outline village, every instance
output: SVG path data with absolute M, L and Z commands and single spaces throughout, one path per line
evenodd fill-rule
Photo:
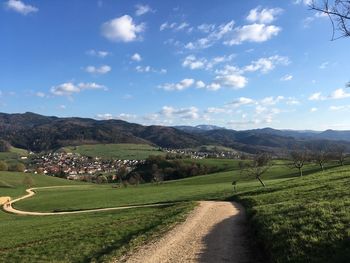
M 26 172 L 37 174 L 43 174 L 65 178 L 72 180 L 86 180 L 87 176 L 114 175 L 121 168 L 125 169 L 129 172 L 133 170 L 136 166 L 145 162 L 144 160 L 108 160 L 97 157 L 89 157 L 74 153 L 67 153 L 63 152 L 59 153 L 55 152 L 42 155 L 33 156 L 30 160 Z

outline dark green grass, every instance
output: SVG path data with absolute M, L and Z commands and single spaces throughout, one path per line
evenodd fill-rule
M 75 215 L 34 217 L 32 216 L 21 216 L 11 215 L 0 211 L 0 262 L 108 262 L 114 258 L 118 258 L 126 252 L 145 242 L 148 239 L 153 238 L 167 230 L 176 222 L 184 219 L 186 214 L 192 209 L 194 203 L 183 203 L 179 204 L 160 208 L 143 208 L 120 211 L 102 212 L 89 214 Z
M 78 153 L 85 156 L 95 157 L 99 157 L 107 159 L 112 159 L 110 158 L 116 159 L 143 160 L 147 158 L 151 155 L 164 155 L 165 153 L 152 146 L 145 144 L 96 144 L 92 145 L 84 145 L 73 147 L 67 147 L 63 148 L 64 151 L 69 152 Z
M 326 262 L 349 262 L 350 256 L 350 172 L 349 167 L 332 168 L 324 173 L 320 172 L 301 178 L 288 179 L 282 182 L 278 182 L 263 189 L 254 189 L 248 186 L 243 189 L 244 191 L 234 196 L 246 207 L 258 239 L 265 249 L 272 262 Z

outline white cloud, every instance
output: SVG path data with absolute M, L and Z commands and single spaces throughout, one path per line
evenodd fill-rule
M 238 89 L 243 88 L 247 85 L 248 81 L 246 77 L 242 75 L 242 74 L 241 70 L 233 66 L 226 65 L 224 69 L 215 72 L 219 74 L 215 77 L 215 82 L 219 84 L 224 87 L 230 87 L 228 88 Z
M 196 87 L 199 88 L 204 88 L 206 86 L 204 82 L 200 80 L 196 82 Z
M 212 30 L 206 37 L 200 38 L 197 40 L 193 42 L 188 42 L 185 46 L 186 49 L 194 50 L 195 49 L 202 49 L 207 48 L 211 46 L 216 42 L 221 39 L 226 35 L 232 32 L 234 28 L 234 21 L 232 20 L 226 24 L 222 24 L 216 27 L 217 26 L 212 26 Z
M 190 31 L 192 31 L 188 28 L 191 26 L 186 22 L 177 23 L 175 22 L 171 23 L 167 22 L 163 22 L 160 27 L 160 31 L 163 31 L 169 29 L 169 30 L 178 31 L 182 31 L 186 29 L 188 29 Z
M 187 67 L 193 70 L 193 69 L 197 69 L 204 68 L 207 61 L 206 59 L 197 59 L 194 55 L 190 55 L 186 57 L 182 64 L 183 67 Z
M 272 97 L 273 96 L 269 97 L 266 97 L 264 98 L 259 102 L 263 105 L 274 105 L 278 103 L 283 100 L 284 100 L 284 97 L 282 96 Z
M 289 81 L 293 79 L 293 75 L 289 74 L 285 75 L 279 79 L 282 81 Z
M 229 103 L 227 104 L 234 107 L 239 107 L 245 105 L 251 105 L 256 104 L 256 101 L 250 98 L 245 97 L 241 97 L 237 99 L 236 99 Z
M 183 119 L 197 119 L 200 117 L 198 108 L 191 106 L 193 107 L 185 108 L 175 108 L 168 106 L 164 106 L 160 112 L 159 113 L 159 114 L 168 118 L 172 118 L 177 117 Z
M 198 58 L 194 55 L 188 55 L 184 60 L 182 64 L 183 67 L 187 67 L 193 70 L 196 69 L 207 69 L 207 70 L 211 69 L 216 65 L 222 63 L 231 61 L 234 57 L 236 55 L 232 54 L 231 55 L 219 56 L 215 57 L 210 60 L 209 60 L 205 58 Z
M 107 65 L 103 65 L 99 67 L 91 66 L 87 66 L 85 69 L 86 72 L 93 74 L 106 74 L 112 70 L 113 69 L 109 66 Z
M 274 8 L 268 9 L 266 8 L 262 9 L 261 7 L 257 7 L 257 8 L 250 10 L 249 14 L 246 19 L 250 22 L 254 23 L 255 22 L 266 24 L 272 23 L 276 18 L 276 16 L 277 16 L 283 12 L 284 11 L 280 8 Z
M 140 73 L 149 73 L 149 72 L 162 74 L 166 74 L 167 72 L 167 70 L 166 69 L 162 69 L 158 70 L 153 68 L 150 66 L 141 66 L 139 65 L 135 67 L 135 70 Z
M 113 119 L 113 115 L 109 113 L 104 113 L 106 114 L 97 114 L 96 117 L 97 119 L 102 120 L 109 120 Z
M 341 106 L 331 106 L 330 105 L 329 110 L 334 111 L 349 110 L 350 108 L 350 106 L 348 105 L 343 105 Z
M 63 110 L 67 109 L 66 108 L 66 105 L 60 105 L 59 104 L 58 109 Z
M 104 86 L 93 82 L 91 83 L 81 83 L 75 84 L 71 82 L 67 82 L 56 86 L 53 86 L 50 91 L 53 95 L 60 96 L 71 96 L 71 95 L 79 93 L 84 90 L 94 90 L 99 89 L 106 90 L 108 89 Z
M 269 25 L 261 24 L 253 23 L 255 24 L 240 26 L 242 27 L 235 28 L 233 36 L 233 38 L 224 42 L 224 44 L 231 46 L 240 44 L 246 41 L 251 42 L 264 42 L 270 39 L 274 36 L 277 36 L 281 29 L 280 27 L 273 25 Z
M 206 86 L 206 89 L 213 91 L 219 90 L 221 88 L 221 84 L 216 82 L 214 82 Z
M 310 109 L 310 112 L 314 112 L 318 111 L 318 108 L 314 107 Z
M 324 62 L 318 67 L 321 69 L 326 69 L 328 67 L 329 63 L 330 62 Z
M 267 58 L 261 58 L 257 60 L 252 62 L 250 65 L 246 66 L 243 70 L 248 72 L 252 72 L 259 71 L 262 73 L 267 73 L 272 70 L 277 66 L 275 65 L 287 65 L 290 63 L 289 58 L 284 56 L 275 55 Z
M 350 97 L 350 93 L 348 93 L 343 89 L 342 88 L 335 90 L 330 96 L 331 99 L 341 99 L 348 98 Z
M 151 7 L 147 5 L 138 4 L 134 7 L 136 8 L 135 14 L 136 16 L 140 16 L 151 12 L 153 13 L 154 11 Z
M 202 24 L 200 25 L 196 28 L 200 31 L 204 33 L 208 33 L 214 31 L 216 27 L 215 24 Z
M 128 121 L 133 120 L 137 118 L 137 116 L 133 114 L 123 113 L 122 113 L 118 115 L 117 114 L 116 119 L 125 120 L 123 121 Z
M 138 53 L 134 53 L 131 57 L 131 58 L 133 61 L 137 61 L 138 62 L 142 60 L 142 58 L 140 54 Z
M 8 9 L 24 15 L 26 15 L 30 13 L 34 13 L 39 11 L 39 9 L 38 8 L 31 5 L 26 4 L 23 2 L 19 0 L 9 0 L 5 3 L 5 7 Z
M 318 101 L 323 100 L 326 98 L 324 97 L 323 97 L 321 92 L 315 92 L 317 93 L 312 93 L 314 94 L 310 95 L 308 99 L 312 101 Z
M 137 24 L 133 22 L 133 18 L 128 15 L 125 15 L 118 18 L 113 19 L 106 22 L 102 25 L 102 35 L 106 38 L 111 41 L 118 42 L 131 42 L 140 39 L 139 33 L 143 32 L 145 29 L 145 23 Z
M 298 4 L 311 5 L 313 0 L 295 0 L 294 3 L 294 4 Z
M 224 108 L 213 107 L 209 107 L 205 112 L 207 113 L 211 113 L 215 114 L 220 113 L 226 113 L 231 111 Z
M 88 51 L 87 50 L 87 54 L 91 56 L 94 56 L 102 58 L 109 56 L 111 54 L 107 51 L 97 50 L 92 49 Z
M 186 78 L 177 83 L 167 83 L 163 85 L 159 86 L 159 88 L 169 91 L 178 90 L 176 91 L 181 91 L 186 89 L 192 86 L 195 82 L 195 80 L 194 79 Z
M 46 94 L 42 92 L 37 92 L 36 91 L 35 96 L 42 98 L 45 98 L 46 96 Z

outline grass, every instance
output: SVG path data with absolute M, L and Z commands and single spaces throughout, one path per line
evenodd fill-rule
M 16 204 L 16 208 L 34 211 L 66 211 L 128 205 L 178 201 L 178 204 L 164 208 L 147 208 L 79 215 L 45 217 L 17 216 L 0 213 L 0 258 L 4 258 L 6 262 L 17 262 L 22 254 L 24 260 L 32 258 L 38 261 L 64 261 L 77 262 L 106 261 L 119 256 L 146 240 L 169 228 L 175 222 L 182 219 L 193 206 L 192 200 L 238 200 L 243 203 L 247 210 L 252 228 L 255 232 L 257 240 L 262 244 L 272 262 L 343 262 L 350 257 L 350 190 L 350 166 L 338 167 L 331 165 L 323 174 L 316 165 L 307 165 L 304 170 L 305 177 L 300 178 L 297 171 L 287 167 L 284 161 L 275 161 L 275 165 L 262 177 L 267 188 L 262 188 L 257 180 L 240 174 L 235 160 L 196 160 L 196 161 L 228 168 L 230 171 L 166 182 L 158 185 L 148 184 L 123 188 L 113 188 L 109 185 L 84 184 L 80 187 L 71 187 L 58 189 L 42 189 L 37 191 L 37 195 Z M 18 173 L 0 173 L 0 191 L 3 196 L 3 190 L 7 191 L 5 195 L 16 196 L 23 194 L 24 188 L 22 182 L 25 175 Z M 45 176 L 33 175 L 35 186 L 83 184 Z M 233 197 L 231 181 L 236 179 L 238 192 Z
M 185 216 L 193 207 L 193 203 L 184 203 L 160 208 L 145 208 L 120 211 L 104 212 L 89 214 L 39 217 L 27 216 L 18 216 L 0 213 L 0 262 L 106 262 L 119 257 L 149 239 L 154 238 L 174 225 L 175 222 L 183 220 Z
M 332 168 L 325 173 L 319 172 L 300 178 L 294 178 L 271 185 L 265 189 L 253 189 L 249 187 L 234 197 L 246 206 L 254 230 L 259 241 L 263 246 L 272 262 L 311 262 L 349 262 L 350 254 L 350 174 L 349 167 Z
M 158 148 L 145 144 L 96 144 L 92 145 L 70 146 L 61 149 L 67 152 L 78 153 L 82 155 L 93 157 L 100 157 L 106 159 L 119 159 L 126 160 L 124 159 L 142 160 L 147 158 L 151 155 L 164 155 L 164 152 L 158 150 Z

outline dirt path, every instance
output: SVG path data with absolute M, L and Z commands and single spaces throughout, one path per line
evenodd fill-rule
M 27 194 L 19 198 L 12 200 L 11 201 L 4 204 L 3 207 L 4 211 L 11 213 L 22 215 L 46 216 L 51 215 L 63 215 L 76 214 L 96 212 L 104 211 L 121 210 L 135 208 L 150 207 L 154 207 L 165 206 L 174 203 L 169 203 L 142 205 L 129 206 L 117 207 L 106 208 L 92 209 L 75 211 L 59 212 L 38 212 L 24 211 L 16 209 L 12 206 L 13 204 L 17 202 L 31 197 L 35 195 L 35 194 L 34 190 L 43 189 L 57 188 L 70 187 L 81 187 L 80 185 L 78 186 L 58 186 L 42 187 L 32 188 L 26 189 Z
M 169 232 L 161 239 L 143 247 L 134 254 L 117 262 L 142 263 L 164 263 L 169 262 L 173 263 L 188 262 L 202 262 L 209 263 L 232 262 L 253 262 L 250 257 L 252 254 L 249 248 L 249 244 L 246 231 L 244 210 L 239 204 L 231 202 L 222 202 L 202 201 L 198 207 L 192 212 L 185 222 L 177 226 Z

